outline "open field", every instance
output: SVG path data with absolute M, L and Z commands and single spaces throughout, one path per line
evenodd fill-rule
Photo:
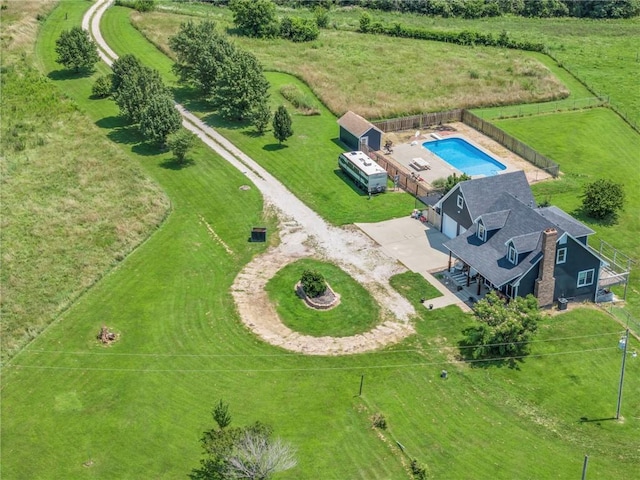
M 372 19 L 390 23 L 397 22 L 415 27 L 449 31 L 475 30 L 497 36 L 505 29 L 513 39 L 541 42 L 547 46 L 551 54 L 592 90 L 579 95 L 574 87 L 555 71 L 557 67 L 549 57 L 539 54 L 529 54 L 552 70 L 578 99 L 596 95 L 609 96 L 611 102 L 627 115 L 636 125 L 640 123 L 640 95 L 637 88 L 637 79 L 640 74 L 640 64 L 637 46 L 640 40 L 640 18 L 623 20 L 592 20 L 568 18 L 524 18 L 511 16 L 479 19 L 439 18 L 371 11 Z M 206 5 L 169 3 L 163 7 L 199 16 L 208 16 L 224 26 L 231 25 L 231 15 L 227 9 L 213 8 Z M 339 30 L 356 30 L 362 10 L 356 7 L 330 11 L 330 25 Z M 409 56 L 403 59 L 405 63 L 416 58 L 428 42 L 415 41 L 415 47 Z M 399 99 L 400 103 L 391 105 L 405 105 L 405 109 L 387 111 L 378 116 L 389 118 L 414 105 L 405 103 L 407 99 Z M 285 13 L 303 16 L 311 16 L 309 10 L 299 9 Z M 332 30 L 322 30 L 318 42 L 322 42 L 326 34 L 333 34 Z M 386 55 L 381 62 L 395 62 L 393 55 Z M 331 78 L 334 85 L 339 79 Z M 317 85 L 311 87 L 317 91 Z
M 274 218 L 264 213 L 257 189 L 239 190 L 247 178 L 200 145 L 192 153 L 193 165 L 178 169 L 168 154 L 158 154 L 141 142 L 134 129 L 121 125 L 114 104 L 87 100 L 91 79 L 71 80 L 52 75 L 53 83 L 68 95 L 88 122 L 97 123 L 103 137 L 115 142 L 114 150 L 128 156 L 161 186 L 171 200 L 174 211 L 153 236 L 98 283 L 2 372 L 1 465 L 5 478 L 184 478 L 198 462 L 200 433 L 212 425 L 210 410 L 220 397 L 230 404 L 235 426 L 258 420 L 274 425 L 275 433 L 297 447 L 299 466 L 277 478 L 286 479 L 324 478 L 331 479 L 411 479 L 407 466 L 410 458 L 416 458 L 433 478 L 509 479 L 572 478 L 580 474 L 584 454 L 590 454 L 589 476 L 598 479 L 634 480 L 640 460 L 637 444 L 640 426 L 640 361 L 628 359 L 622 422 L 610 420 L 615 411 L 621 352 L 617 347 L 621 327 L 599 311 L 583 308 L 544 320 L 530 356 L 515 368 L 457 363 L 460 332 L 470 321 L 457 307 L 428 312 L 418 304 L 425 285 L 408 276 L 395 277 L 394 286 L 414 303 L 419 314 L 415 321 L 417 334 L 397 346 L 369 354 L 346 357 L 310 357 L 283 352 L 261 342 L 240 325 L 228 289 L 240 268 L 266 245 L 246 242 L 250 226 L 259 222 L 274 230 Z M 59 69 L 50 61 L 53 41 L 65 23 L 66 12 L 74 23 L 90 3 L 66 1 L 45 22 L 38 51 L 46 72 Z M 99 345 L 94 337 L 105 323 L 121 336 L 110 348 Z M 369 417 L 375 413 L 385 414 L 389 427 L 386 431 L 373 431 Z M 153 53 L 132 42 L 131 48 L 140 48 L 154 66 Z M 229 246 L 231 253 L 209 233 L 209 227 Z M 363 396 L 357 396 L 361 375 L 365 375 Z M 450 372 L 446 382 L 438 376 L 443 367 Z M 318 142 L 334 137 L 320 133 Z M 396 441 L 404 445 L 406 454 L 399 451 Z M 259 151 L 258 142 L 248 146 Z M 640 348 L 634 339 L 630 348 Z
M 597 232 L 590 240 L 591 247 L 598 248 L 600 239 L 604 239 L 636 260 L 640 260 L 640 218 L 638 214 L 640 207 L 640 181 L 639 166 L 640 136 L 608 109 L 594 109 L 584 112 L 574 112 L 499 121 L 495 122 L 498 126 L 559 163 L 564 174 L 559 179 L 534 185 L 533 189 L 538 201 L 548 200 L 587 224 Z M 584 185 L 600 178 L 606 178 L 623 184 L 626 192 L 626 205 L 617 223 L 612 225 L 592 220 L 580 211 L 582 190 Z M 633 269 L 628 296 L 629 311 L 640 320 L 640 270 L 637 262 Z
M 291 73 L 304 80 L 333 113 L 340 115 L 350 109 L 370 119 L 463 107 L 478 107 L 549 100 L 566 97 L 570 93 L 549 71 L 529 53 L 510 50 L 480 47 L 472 49 L 450 44 L 360 34 L 348 31 L 323 30 L 319 40 L 302 44 L 280 39 L 266 41 L 239 37 L 233 38 L 236 43 L 254 53 L 267 69 Z M 164 51 L 169 52 L 168 39 L 189 17 L 157 12 L 133 17 L 138 28 Z
M 3 12 L 11 26 L 3 30 L 3 58 L 1 107 L 2 149 L 2 296 L 1 353 L 4 361 L 34 337 L 103 275 L 106 270 L 115 266 L 159 225 L 169 209 L 169 201 L 159 187 L 134 163 L 78 111 L 75 103 L 69 100 L 31 65 L 32 52 L 36 37 L 35 15 L 46 13 L 46 5 L 28 1 L 24 10 L 13 4 Z M 54 76 L 61 81 L 65 74 L 58 70 Z

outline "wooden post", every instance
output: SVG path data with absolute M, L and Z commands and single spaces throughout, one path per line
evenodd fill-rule
M 448 267 L 448 272 L 451 272 L 452 262 L 452 254 L 450 250 L 449 254 Z

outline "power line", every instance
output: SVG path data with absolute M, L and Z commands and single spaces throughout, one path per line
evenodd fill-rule
M 22 353 L 45 354 L 58 354 L 84 356 L 128 356 L 151 357 L 178 357 L 195 358 L 215 358 L 228 357 L 232 358 L 253 357 L 258 358 L 281 357 L 313 357 L 310 355 L 296 352 L 272 354 L 208 354 L 150 353 L 128 352 L 104 352 L 51 350 L 26 350 Z M 481 347 L 494 347 L 508 345 L 528 344 L 541 343 L 610 336 L 619 336 L 622 332 L 609 333 L 564 337 L 516 342 L 508 342 L 488 344 L 464 345 L 444 345 L 421 349 L 411 349 L 362 352 L 368 355 L 374 354 L 385 355 L 403 353 L 419 353 L 449 349 L 465 349 Z
M 498 361 L 503 361 L 546 357 L 564 355 L 580 354 L 617 349 L 617 346 L 540 354 L 524 355 L 483 359 L 461 360 L 447 360 L 431 362 L 421 362 L 402 364 L 360 366 L 326 367 L 284 368 L 260 369 L 235 369 L 231 368 L 207 369 L 138 369 L 94 367 L 66 367 L 31 365 L 13 365 L 6 367 L 13 369 L 29 369 L 75 371 L 135 372 L 150 373 L 168 373 L 172 372 L 181 373 L 191 372 L 202 373 L 234 372 L 241 373 L 262 373 L 320 371 L 368 370 L 402 368 L 422 367 L 438 365 L 459 365 Z

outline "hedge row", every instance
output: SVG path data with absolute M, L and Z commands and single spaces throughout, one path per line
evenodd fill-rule
M 470 45 L 479 45 L 500 47 L 539 52 L 545 51 L 545 44 L 526 41 L 518 41 L 510 38 L 507 32 L 503 31 L 497 37 L 490 33 L 484 33 L 468 30 L 464 30 L 456 32 L 448 31 L 437 31 L 405 26 L 399 23 L 394 23 L 390 25 L 386 25 L 378 21 L 372 22 L 369 14 L 365 13 L 360 17 L 359 32 L 364 33 L 381 34 L 398 37 L 417 39 L 438 41 L 452 43 L 469 46 Z

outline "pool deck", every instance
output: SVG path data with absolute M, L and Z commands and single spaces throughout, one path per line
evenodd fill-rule
M 502 173 L 524 170 L 530 184 L 550 178 L 550 175 L 509 151 L 496 142 L 465 125 L 461 123 L 453 123 L 451 131 L 437 131 L 429 130 L 411 133 L 406 135 L 393 146 L 393 151 L 389 156 L 412 172 L 421 177 L 425 182 L 430 183 L 437 179 L 445 178 L 454 173 L 460 176 L 463 172 L 455 168 L 422 146 L 423 142 L 438 140 L 434 135 L 443 139 L 454 137 L 462 138 L 486 153 L 507 167 Z M 424 162 L 429 164 L 430 169 L 416 169 L 415 164 Z M 421 162 L 415 160 L 421 158 Z

